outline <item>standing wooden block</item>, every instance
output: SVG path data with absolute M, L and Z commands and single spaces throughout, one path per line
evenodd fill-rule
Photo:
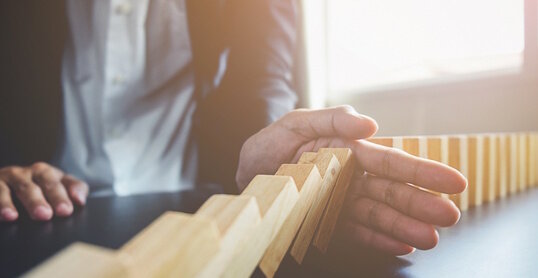
M 299 160 L 299 164 L 306 163 L 312 163 L 317 166 L 323 179 L 321 185 L 319 192 L 316 197 L 296 237 L 290 252 L 293 258 L 300 264 L 302 263 L 314 236 L 317 227 L 323 215 L 324 209 L 327 205 L 341 168 L 337 158 L 331 153 L 304 153 Z
M 235 252 L 235 248 L 241 241 L 250 236 L 261 221 L 260 209 L 254 196 L 245 196 L 225 195 L 219 194 L 213 196 L 205 202 L 201 208 L 196 212 L 196 216 L 201 216 L 215 221 L 220 233 L 220 249 L 215 255 L 199 259 L 205 259 L 206 263 L 201 272 L 196 274 L 197 277 L 217 277 L 221 275 Z
M 538 181 L 537 173 L 538 171 L 538 163 L 537 165 L 538 157 L 538 142 L 536 133 L 532 133 L 531 135 L 530 133 L 530 148 L 529 152 L 530 160 L 529 164 L 530 180 L 530 185 L 534 187 L 535 186 L 537 185 Z
M 333 191 L 326 208 L 316 235 L 314 239 L 314 244 L 320 251 L 324 253 L 326 252 L 334 231 L 338 218 L 344 202 L 351 179 L 355 169 L 355 160 L 352 151 L 346 148 L 322 148 L 318 151 L 321 153 L 331 153 L 336 156 L 342 168 L 337 180 Z
M 220 236 L 216 223 L 208 219 L 178 212 L 167 212 L 152 223 L 119 250 L 121 259 L 129 266 L 129 276 L 134 277 L 191 277 L 200 272 L 206 263 L 206 258 L 214 256 L 220 247 Z
M 406 137 L 402 138 L 403 142 L 402 141 L 403 146 L 403 150 L 408 153 L 414 156 L 419 156 L 419 138 L 417 137 Z
M 248 185 L 241 195 L 256 197 L 262 219 L 250 236 L 241 241 L 236 247 L 234 253 L 221 277 L 249 277 L 255 269 L 269 245 L 275 238 L 299 198 L 299 194 L 292 178 L 285 176 L 278 176 L 258 175 Z
M 468 188 L 469 196 L 469 206 L 478 206 L 482 204 L 482 194 L 484 178 L 483 179 L 484 173 L 483 157 L 484 155 L 484 139 L 482 135 L 472 135 L 468 137 L 468 180 L 469 184 Z
M 509 184 L 509 193 L 512 194 L 516 193 L 518 189 L 518 177 L 519 179 L 518 166 L 519 161 L 518 156 L 518 140 L 517 135 L 511 133 L 508 137 L 508 146 L 507 146 L 510 159 L 508 160 L 510 161 L 509 166 L 510 170 L 509 171 L 510 175 Z
M 292 177 L 299 191 L 299 198 L 292 210 L 274 239 L 267 249 L 260 264 L 260 268 L 267 277 L 273 277 L 289 248 L 309 210 L 321 186 L 322 179 L 317 167 L 313 164 L 283 164 L 279 169 L 275 175 L 280 176 L 288 176 Z
M 448 136 L 442 136 L 440 137 L 423 137 L 421 141 L 426 141 L 426 143 L 419 143 L 420 146 L 426 144 L 427 148 L 426 152 L 428 153 L 426 158 L 448 165 Z M 439 194 L 442 198 L 448 199 L 448 195 L 443 193 Z M 424 148 L 420 147 L 420 150 L 422 153 Z
M 499 170 L 500 175 L 499 177 L 500 181 L 499 186 L 499 196 L 497 197 L 504 198 L 507 194 L 508 190 L 508 186 L 510 179 L 510 158 L 508 144 L 509 146 L 509 142 L 507 135 L 499 135 L 499 149 L 498 147 L 499 153 L 499 162 L 500 160 L 499 166 L 500 172 Z
M 448 138 L 449 148 L 449 161 L 448 165 L 458 170 L 466 177 L 468 177 L 468 149 L 467 138 L 463 136 L 454 136 Z M 464 211 L 468 209 L 468 193 L 469 187 L 462 192 L 463 193 L 450 195 L 449 198 L 457 205 L 460 210 Z
M 483 147 L 484 151 L 483 160 L 483 202 L 490 202 L 494 201 L 495 197 L 495 177 L 497 169 L 496 168 L 496 154 L 495 139 L 492 134 L 484 136 Z
M 39 277 L 67 277 L 106 277 L 110 278 L 121 277 L 128 277 L 127 269 L 118 258 L 113 251 L 83 243 L 74 243 L 64 249 L 56 255 L 24 275 L 24 277 L 38 278 Z
M 528 183 L 527 174 L 527 167 L 528 163 L 527 156 L 527 135 L 522 133 L 521 133 L 517 135 L 519 140 L 518 144 L 518 148 L 519 154 L 518 152 L 519 161 L 518 165 L 519 171 L 519 180 L 518 178 L 519 183 L 518 186 L 520 191 L 524 191 L 526 188 Z
M 393 143 L 392 147 L 398 149 L 403 150 L 404 148 L 403 137 L 393 137 L 392 143 Z

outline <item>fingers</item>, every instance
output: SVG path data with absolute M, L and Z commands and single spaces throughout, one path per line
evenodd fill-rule
M 323 137 L 341 137 L 351 139 L 359 139 L 371 137 L 378 129 L 377 123 L 371 118 L 357 113 L 351 106 L 339 106 L 325 109 L 313 110 L 300 109 L 292 112 L 283 117 L 279 122 L 289 130 L 302 136 L 306 141 Z
M 0 180 L 0 221 L 13 221 L 17 219 L 18 217 L 18 213 L 15 207 L 12 202 L 11 195 L 8 185 L 4 182 Z
M 36 163 L 32 165 L 33 180 L 39 185 L 51 206 L 54 208 L 54 211 L 57 216 L 64 217 L 71 215 L 73 211 L 73 205 L 64 186 L 61 182 L 63 172 L 45 163 Z
M 30 169 L 17 167 L 11 167 L 9 175 L 6 176 L 5 179 L 10 188 L 14 191 L 17 196 L 30 215 L 31 219 L 44 221 L 52 219 L 53 212 L 50 206 L 47 202 L 39 186 L 32 181 L 32 172 Z
M 346 221 L 343 225 L 344 234 L 346 238 L 350 239 L 354 242 L 364 246 L 372 248 L 393 255 L 398 256 L 408 254 L 413 252 L 416 249 L 404 243 L 387 236 L 379 232 L 375 231 L 360 224 L 354 223 L 350 221 Z
M 87 184 L 81 181 L 70 175 L 65 175 L 62 179 L 62 183 L 64 184 L 67 189 L 67 191 L 72 200 L 77 204 L 82 206 L 85 205 L 87 196 L 89 192 L 89 188 Z
M 403 182 L 412 184 L 439 192 L 451 194 L 459 193 L 463 191 L 467 184 L 466 178 L 456 170 L 450 167 L 434 161 L 416 157 L 399 150 L 378 145 L 363 140 L 353 141 L 351 145 L 359 165 L 366 171 L 375 175 L 385 177 Z
M 433 248 L 437 244 L 439 237 L 438 233 L 432 225 L 426 224 L 420 221 L 405 215 L 397 211 L 386 204 L 362 197 L 350 204 L 348 214 L 349 218 L 364 226 L 384 234 L 397 240 L 420 249 L 424 250 Z
M 366 174 L 354 180 L 352 186 L 359 186 L 360 195 L 379 202 L 383 202 L 399 212 L 426 223 L 445 227 L 453 225 L 459 220 L 460 212 L 452 201 L 440 197 L 403 183 L 393 181 L 386 179 Z

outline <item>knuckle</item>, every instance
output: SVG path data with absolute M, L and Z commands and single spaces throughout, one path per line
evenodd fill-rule
M 49 170 L 51 167 L 50 165 L 44 162 L 36 162 L 32 164 L 31 167 L 30 167 L 33 172 L 37 172 L 37 173 Z

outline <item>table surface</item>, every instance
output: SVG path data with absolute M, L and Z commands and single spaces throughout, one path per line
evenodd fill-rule
M 278 276 L 328 277 L 326 276 L 404 277 L 538 277 L 538 188 L 510 196 L 505 199 L 464 212 L 460 221 L 456 226 L 448 229 L 440 229 L 440 243 L 435 249 L 427 251 L 418 251 L 409 255 L 398 257 L 387 256 L 370 250 L 358 250 L 348 244 L 334 243 L 326 256 L 322 257 L 316 256 L 315 252 L 309 252 L 308 261 L 304 266 L 296 266 L 291 259 L 287 258 L 277 273 Z M 17 223 L 0 223 L 0 277 L 10 277 L 20 275 L 73 242 L 80 241 L 115 249 L 121 246 L 165 211 L 172 210 L 192 213 L 209 197 L 210 191 L 187 191 L 186 192 L 119 197 L 115 196 L 89 198 L 86 208 L 76 210 L 72 217 L 64 219 L 57 219 L 44 223 L 33 222 L 23 214 Z

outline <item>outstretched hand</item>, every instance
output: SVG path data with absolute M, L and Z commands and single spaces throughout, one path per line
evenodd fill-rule
M 466 186 L 466 179 L 456 170 L 442 164 L 410 155 L 402 151 L 377 145 L 360 139 L 371 137 L 377 130 L 377 124 L 373 119 L 359 114 L 348 105 L 320 110 L 295 110 L 251 137 L 245 143 L 241 151 L 239 166 L 236 179 L 241 191 L 256 174 L 273 174 L 282 163 L 295 163 L 303 152 L 315 151 L 323 147 L 347 147 L 352 149 L 357 161 L 357 167 L 347 195 L 337 232 L 343 236 L 346 240 L 396 255 L 402 255 L 412 252 L 414 248 L 425 249 L 433 248 L 438 242 L 438 234 L 434 226 L 452 226 L 458 221 L 460 214 L 458 208 L 450 201 L 408 184 L 443 193 L 452 194 L 462 192 Z

